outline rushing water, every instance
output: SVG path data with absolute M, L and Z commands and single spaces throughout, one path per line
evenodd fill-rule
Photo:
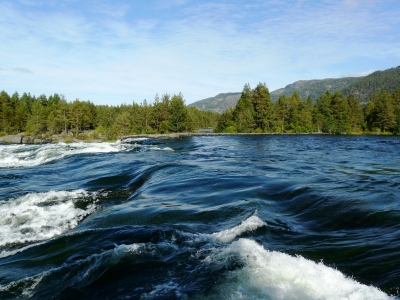
M 165 140 L 133 140 L 115 143 L 28 145 L 0 145 L 0 299 L 358 299 L 400 299 L 400 139 L 395 137 L 361 136 L 298 136 L 271 135 L 265 136 L 194 137 Z

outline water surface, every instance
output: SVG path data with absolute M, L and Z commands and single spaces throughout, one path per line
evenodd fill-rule
M 262 136 L 190 137 L 166 140 L 132 140 L 127 143 L 24 145 L 0 145 L 0 299 L 325 299 L 398 299 L 400 276 L 400 139 L 395 137 L 357 136 L 270 135 Z

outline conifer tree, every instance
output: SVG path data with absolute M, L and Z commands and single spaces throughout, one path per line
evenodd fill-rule
M 316 126 L 318 132 L 327 132 L 331 133 L 332 131 L 332 126 L 333 122 L 331 104 L 331 98 L 332 98 L 331 94 L 328 90 L 325 94 L 321 94 L 317 100 L 313 111 L 313 119 Z
M 169 119 L 171 126 L 171 131 L 176 132 L 183 132 L 186 128 L 184 121 L 186 120 L 187 113 L 187 109 L 184 102 L 183 97 L 181 93 L 177 94 L 179 95 L 173 95 L 172 100 L 171 98 L 170 111 Z
M 363 122 L 364 117 L 363 112 L 360 101 L 353 95 L 349 95 L 347 98 L 347 102 L 348 104 L 350 117 L 351 129 L 354 133 L 360 130 Z
M 339 92 L 335 92 L 331 99 L 332 114 L 334 121 L 334 123 L 332 127 L 332 131 L 335 133 L 344 133 L 350 130 L 351 126 L 351 119 L 349 105 L 348 107 L 348 102 L 346 98 L 342 98 Z
M 9 95 L 4 90 L 0 92 L 0 132 L 4 132 L 10 134 L 12 131 L 11 121 L 12 117 L 12 113 L 11 100 Z
M 269 91 L 265 83 L 259 83 L 256 87 L 252 92 L 252 100 L 254 115 L 254 122 L 255 128 L 259 128 L 264 132 L 272 130 L 273 124 L 273 104 L 271 100 Z
M 287 123 L 289 118 L 288 101 L 286 97 L 282 94 L 279 98 L 278 100 L 275 104 L 276 122 L 275 122 L 277 130 L 282 133 L 286 131 Z
M 384 90 L 372 101 L 375 101 L 375 108 L 376 118 L 375 122 L 380 128 L 383 132 L 392 128 L 395 124 L 394 105 L 394 101 L 392 97 Z
M 239 132 L 252 132 L 254 128 L 255 124 L 254 119 L 254 110 L 252 100 L 252 93 L 250 85 L 246 84 L 243 89 L 241 96 L 237 104 L 233 113 L 236 124 L 237 130 Z

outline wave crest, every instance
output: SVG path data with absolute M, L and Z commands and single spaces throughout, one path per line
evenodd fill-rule
M 8 244 L 22 243 L 45 240 L 61 234 L 76 227 L 81 220 L 95 210 L 96 193 L 90 193 L 81 189 L 73 191 L 53 191 L 42 193 L 30 193 L 21 197 L 0 201 L 0 247 L 4 247 Z M 85 201 L 84 209 L 76 207 L 75 203 L 79 200 Z

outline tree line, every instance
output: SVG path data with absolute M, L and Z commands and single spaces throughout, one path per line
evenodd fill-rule
M 370 99 L 374 93 L 384 91 L 384 90 L 391 94 L 399 88 L 400 80 L 400 66 L 382 71 L 377 71 L 369 75 L 362 78 L 353 84 L 350 85 L 341 90 L 342 94 L 346 96 L 352 94 L 358 97 L 364 103 Z
M 116 106 L 96 105 L 89 101 L 81 101 L 77 99 L 69 103 L 63 95 L 55 94 L 49 96 L 43 95 L 36 97 L 26 93 L 19 95 L 16 91 L 12 96 L 3 90 L 0 94 L 0 135 L 13 134 L 24 132 L 28 135 L 36 136 L 58 134 L 70 134 L 77 137 L 86 131 L 92 131 L 98 136 L 104 139 L 113 140 L 125 135 L 144 133 L 148 134 L 155 133 L 188 132 L 205 127 L 216 127 L 220 114 L 208 111 L 201 111 L 195 107 L 186 107 L 184 99 L 182 94 L 165 94 L 160 97 L 156 95 L 154 100 L 151 104 L 144 100 L 139 104 L 135 103 Z
M 395 134 L 400 134 L 400 88 L 390 94 L 384 90 L 374 93 L 366 105 L 362 106 L 360 100 L 353 95 L 342 97 L 340 92 L 332 93 L 328 91 L 318 97 L 314 104 L 310 96 L 303 100 L 296 91 L 289 97 L 281 95 L 277 101 L 273 103 L 268 89 L 265 83 L 259 83 L 253 90 L 248 83 L 244 86 L 241 96 L 236 106 L 224 112 L 220 117 L 216 128 L 216 132 L 260 133 L 264 132 L 287 133 L 302 133 L 321 132 L 333 134 L 372 132 L 391 132 Z
M 374 93 L 365 106 L 353 95 L 341 96 L 340 92 L 332 93 L 328 91 L 318 97 L 314 104 L 310 96 L 303 100 L 296 91 L 290 96 L 281 95 L 276 102 L 272 101 L 266 83 L 259 83 L 253 90 L 248 83 L 244 87 L 237 105 L 221 114 L 209 111 L 202 111 L 193 106 L 187 107 L 182 94 L 155 96 L 154 102 L 148 103 L 145 99 L 140 103 L 125 104 L 117 106 L 96 105 L 89 101 L 75 100 L 69 103 L 63 95 L 55 94 L 48 96 L 42 94 L 38 97 L 25 93 L 21 96 L 16 92 L 11 96 L 4 91 L 0 92 L 0 135 L 24 133 L 34 136 L 50 136 L 54 134 L 69 134 L 75 137 L 82 136 L 82 132 L 93 131 L 95 137 L 110 140 L 114 140 L 124 135 L 181 132 L 191 132 L 201 128 L 212 127 L 216 132 L 239 133 L 260 133 L 264 132 L 287 133 L 306 133 L 319 132 L 335 134 L 349 133 L 386 132 L 400 134 L 400 88 L 389 94 L 384 90 Z

